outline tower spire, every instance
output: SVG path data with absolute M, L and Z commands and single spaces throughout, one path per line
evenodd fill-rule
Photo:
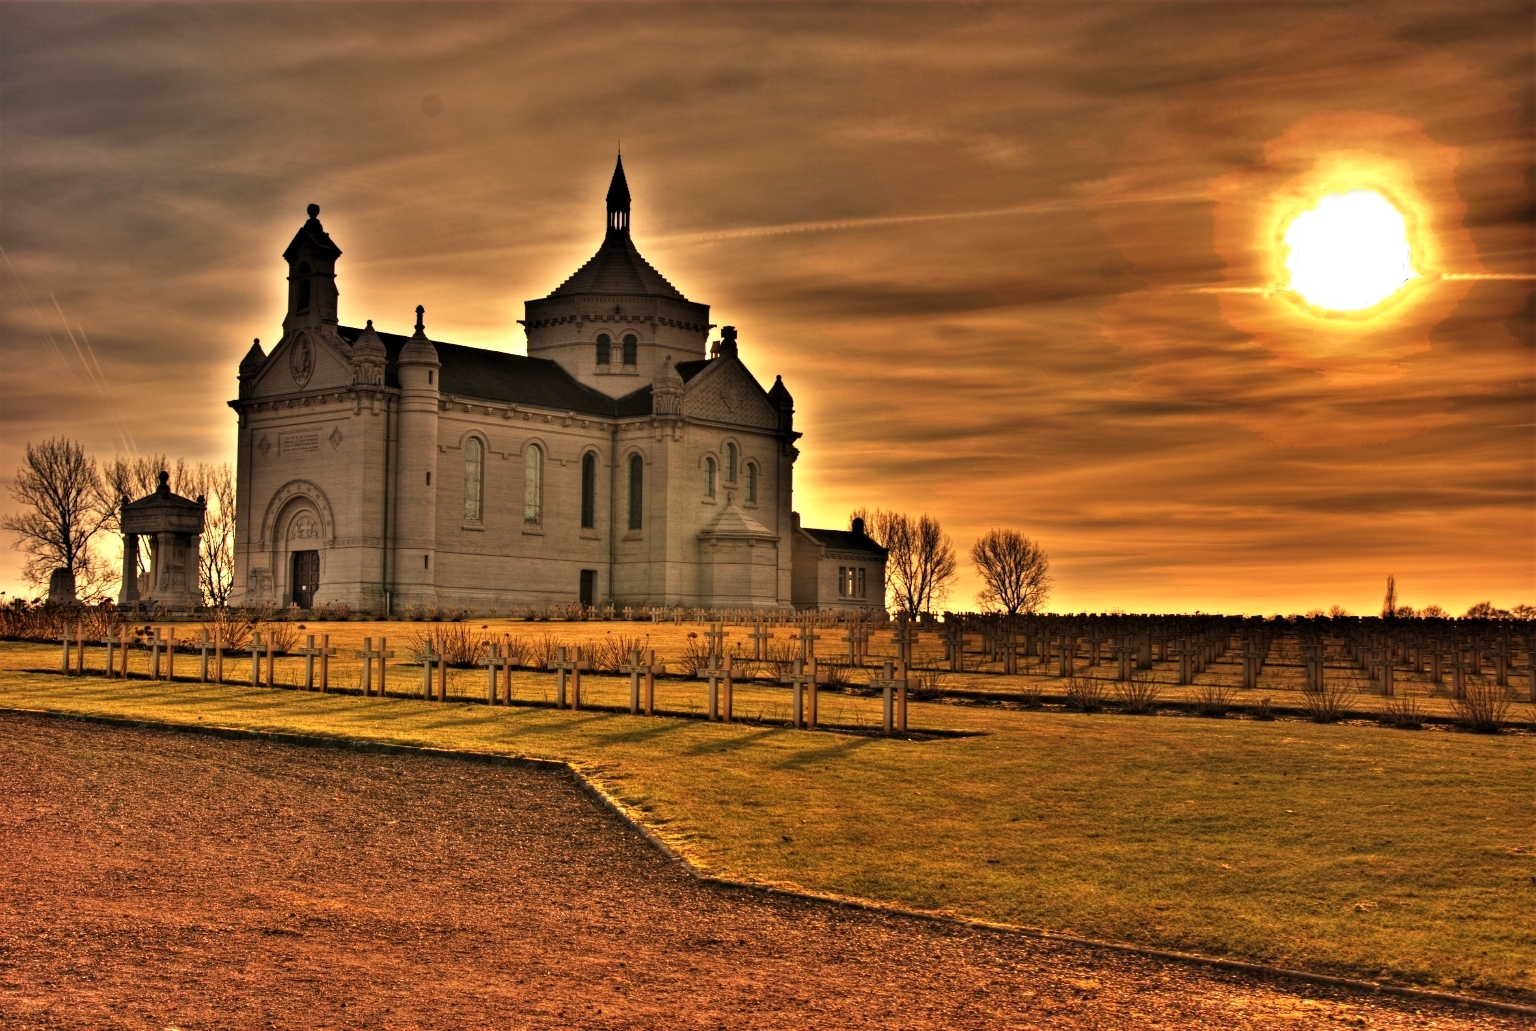
M 606 199 L 607 211 L 607 234 L 629 236 L 630 203 L 631 199 L 620 155 L 617 160 L 616 165 Z

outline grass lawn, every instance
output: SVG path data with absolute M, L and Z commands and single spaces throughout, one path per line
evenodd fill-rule
M 1536 736 L 1397 731 L 1366 726 L 1018 711 L 936 704 L 913 706 L 913 726 L 976 732 L 976 736 L 911 741 L 763 726 L 530 708 L 494 708 L 195 684 L 72 678 L 23 671 L 57 663 L 56 647 L 0 644 L 0 705 L 334 735 L 561 758 L 576 763 L 697 864 L 715 873 L 1074 934 L 1436 988 L 1536 1000 Z M 879 701 L 838 695 L 823 701 L 823 718 L 875 724 Z M 782 704 L 782 690 L 743 688 L 743 706 Z M 590 690 L 627 698 L 625 681 L 603 677 Z

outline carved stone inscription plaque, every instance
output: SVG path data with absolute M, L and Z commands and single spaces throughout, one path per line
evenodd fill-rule
M 280 452 L 285 455 L 297 453 L 315 452 L 319 450 L 320 444 L 320 437 L 318 431 L 296 431 L 298 432 L 283 433 L 280 437 Z

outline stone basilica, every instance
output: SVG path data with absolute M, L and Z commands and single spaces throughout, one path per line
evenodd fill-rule
M 411 337 L 339 325 L 336 262 L 342 253 L 321 226 L 316 205 L 285 252 L 289 287 L 282 337 L 269 355 L 255 343 L 239 366 L 237 482 L 236 598 L 253 605 L 345 604 L 355 610 L 399 614 L 412 604 L 492 608 L 555 604 L 882 608 L 885 552 L 861 532 L 801 528 L 792 506 L 793 467 L 797 454 L 792 397 L 780 378 L 766 391 L 738 357 L 736 331 L 727 325 L 710 347 L 709 306 L 688 300 L 643 258 L 630 237 L 630 192 L 620 161 L 608 192 L 605 239 L 596 254 L 548 296 L 526 302 L 527 356 L 430 340 L 420 306 Z

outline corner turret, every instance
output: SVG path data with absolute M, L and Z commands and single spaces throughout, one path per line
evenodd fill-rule
M 351 361 L 353 369 L 353 383 L 357 386 L 383 386 L 387 360 L 387 350 L 382 340 L 376 332 L 370 319 L 352 347 Z
M 414 333 L 401 350 L 398 360 L 401 388 L 407 390 L 428 390 L 434 394 L 441 391 L 435 372 L 441 367 L 435 346 L 427 337 L 424 331 L 424 307 L 419 305 L 416 309 L 417 320 Z
M 684 390 L 684 382 L 668 356 L 652 382 L 652 412 L 656 415 L 681 415 Z
M 249 388 L 254 380 L 266 363 L 267 357 L 260 344 L 260 339 L 256 338 L 238 367 L 239 397 L 244 398 L 248 396 Z
M 779 415 L 781 431 L 792 432 L 794 407 L 792 396 L 782 381 L 782 376 L 776 376 L 774 386 L 768 391 L 768 399 L 777 411 Z

